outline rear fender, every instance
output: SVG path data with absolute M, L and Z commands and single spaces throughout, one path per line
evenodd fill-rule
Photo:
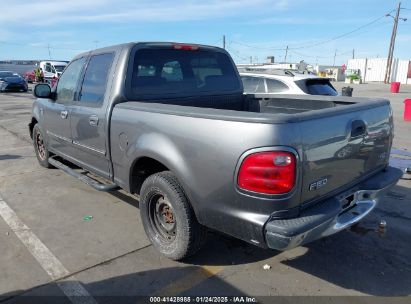
M 196 202 L 193 201 L 190 189 L 189 181 L 183 178 L 186 177 L 194 176 L 184 159 L 183 155 L 177 146 L 170 139 L 163 135 L 158 133 L 147 133 L 140 136 L 134 144 L 130 145 L 126 153 L 127 159 L 131 160 L 128 167 L 129 169 L 129 189 L 132 189 L 131 178 L 132 168 L 137 161 L 143 157 L 149 157 L 159 162 L 169 169 L 177 178 L 183 188 L 184 191 L 188 197 L 192 205 L 194 210 L 196 210 Z

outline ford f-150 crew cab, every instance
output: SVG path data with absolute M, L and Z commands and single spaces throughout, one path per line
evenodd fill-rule
M 358 222 L 374 208 L 384 192 L 400 178 L 402 171 L 388 166 L 389 155 L 393 136 L 393 119 L 389 101 L 382 99 L 364 99 L 336 96 L 246 95 L 234 63 L 226 51 L 217 47 L 171 43 L 130 43 L 100 49 L 78 55 L 67 66 L 53 91 L 47 84 L 38 84 L 33 92 L 37 98 L 33 105 L 32 118 L 29 126 L 38 160 L 42 166 L 59 168 L 99 190 L 112 191 L 119 188 L 138 195 L 141 218 L 148 237 L 157 250 L 171 259 L 179 260 L 195 253 L 203 242 L 208 229 L 216 230 L 265 248 L 284 250 L 336 233 Z M 73 163 L 87 172 L 80 172 L 66 162 Z

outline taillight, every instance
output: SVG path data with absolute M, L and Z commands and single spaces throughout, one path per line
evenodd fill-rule
M 173 48 L 179 50 L 198 50 L 199 48 L 199 46 L 198 45 L 194 45 L 182 44 L 176 43 L 172 45 Z
M 289 192 L 295 186 L 296 172 L 296 158 L 293 153 L 282 151 L 272 151 L 270 152 L 260 152 L 249 155 L 243 161 L 239 170 L 237 183 L 238 183 L 239 188 L 250 191 L 267 194 L 283 194 Z

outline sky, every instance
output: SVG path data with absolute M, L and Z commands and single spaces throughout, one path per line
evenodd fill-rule
M 0 60 L 25 59 L 45 59 L 68 60 L 81 52 L 101 47 L 132 41 L 172 41 L 222 46 L 224 34 L 226 38 L 226 48 L 237 63 L 264 62 L 267 56 L 275 56 L 275 61 L 283 61 L 287 50 L 287 61 L 297 62 L 303 60 L 312 64 L 344 64 L 354 54 L 355 58 L 387 57 L 388 50 L 394 18 L 384 15 L 391 12 L 394 16 L 398 2 L 393 0 L 346 0 L 342 1 L 326 0 L 218 0 L 201 1 L 181 0 L 68 0 L 37 0 L 13 2 L 9 0 L 0 0 Z M 403 0 L 400 16 L 409 20 L 399 22 L 394 56 L 403 59 L 411 59 L 411 0 Z

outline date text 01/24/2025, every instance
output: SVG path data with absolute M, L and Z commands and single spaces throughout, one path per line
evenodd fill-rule
M 230 297 L 224 296 L 202 296 L 192 297 L 188 296 L 180 297 L 173 297 L 165 296 L 163 297 L 150 297 L 150 303 L 258 303 L 257 299 L 253 297 L 243 296 L 234 296 Z

